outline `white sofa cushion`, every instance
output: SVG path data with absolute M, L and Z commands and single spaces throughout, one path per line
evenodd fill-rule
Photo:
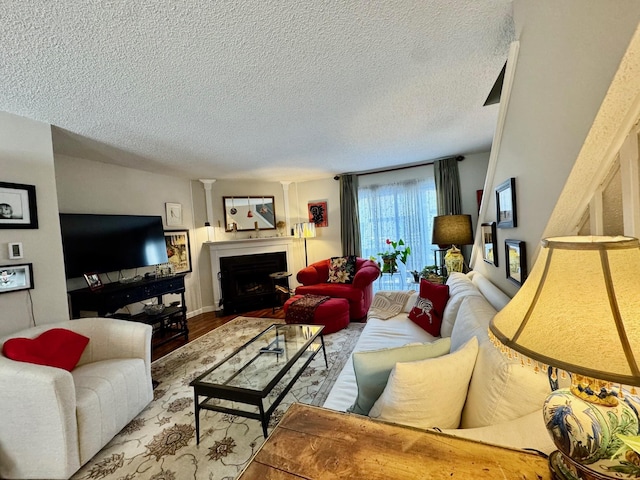
M 388 382 L 382 394 L 370 411 L 369 417 L 419 428 L 458 428 L 460 421 L 460 417 L 478 351 L 478 343 L 475 336 L 458 350 L 448 355 L 414 362 L 397 363 L 390 374 Z
M 397 362 L 409 362 L 426 359 L 448 354 L 450 350 L 450 338 L 441 338 L 433 342 L 419 343 L 413 343 L 398 347 L 355 352 L 352 356 L 355 375 L 358 388 L 357 398 L 349 411 L 357 414 L 367 415 L 375 402 L 380 396 L 385 388 L 391 371 Z
M 442 337 L 451 336 L 461 303 L 464 298 L 471 295 L 481 297 L 482 295 L 476 286 L 472 282 L 467 275 L 457 272 L 452 272 L 446 281 L 449 288 L 449 299 L 444 309 L 440 334 Z
M 74 380 L 76 394 L 78 431 L 81 464 L 89 460 L 142 410 L 149 402 L 147 395 L 145 361 L 139 359 L 112 359 L 82 365 L 71 372 Z
M 487 334 L 490 321 L 497 312 L 483 297 L 468 296 L 461 304 L 451 339 L 451 348 L 453 352 L 472 336 L 476 336 L 479 341 L 479 350 L 465 405 L 462 413 L 461 428 L 480 427 L 507 422 L 526 415 L 534 411 L 539 410 L 550 390 L 546 375 L 542 373 L 536 373 L 530 368 L 522 366 L 519 360 L 506 358 L 491 342 Z
M 354 352 L 400 346 L 416 342 L 431 342 L 437 339 L 409 320 L 406 313 L 402 313 L 387 320 L 372 318 L 367 321 L 363 332 L 354 348 Z M 355 401 L 357 394 L 357 385 L 352 361 L 348 360 L 343 368 L 323 405 L 324 407 L 339 411 L 346 411 Z

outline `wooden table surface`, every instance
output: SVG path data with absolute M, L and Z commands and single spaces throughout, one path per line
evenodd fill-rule
M 353 414 L 346 414 L 308 405 L 293 404 L 275 429 L 237 480 L 363 479 L 370 480 L 386 480 L 391 478 L 412 479 L 524 479 L 532 480 L 552 479 L 547 459 L 539 455 L 519 450 L 494 446 L 448 435 L 389 424 Z

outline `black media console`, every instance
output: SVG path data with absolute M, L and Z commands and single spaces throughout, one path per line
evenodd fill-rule
M 131 283 L 107 283 L 100 290 L 92 291 L 88 288 L 68 292 L 71 303 L 72 318 L 80 318 L 80 311 L 96 312 L 99 317 L 107 316 L 145 323 L 153 326 L 153 346 L 158 346 L 183 335 L 186 342 L 188 338 L 188 328 L 186 314 L 184 274 L 178 274 L 169 277 L 147 278 Z M 156 297 L 158 304 L 163 303 L 162 297 L 167 294 L 181 294 L 181 300 L 180 304 L 167 306 L 160 314 L 152 315 L 143 312 L 134 315 L 126 314 L 115 314 L 116 311 L 128 305 Z

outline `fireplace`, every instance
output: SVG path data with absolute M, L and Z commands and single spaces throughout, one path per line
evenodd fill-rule
M 287 260 L 285 252 L 230 256 L 220 258 L 220 279 L 222 294 L 222 303 L 225 316 L 253 310 L 272 307 L 275 301 L 274 288 L 269 274 L 287 270 Z
M 221 263 L 224 258 L 231 257 L 260 255 L 274 253 L 284 254 L 286 259 L 285 266 L 270 272 L 288 270 L 296 271 L 296 261 L 293 254 L 294 241 L 292 237 L 271 237 L 267 238 L 256 238 L 227 240 L 205 243 L 209 250 L 213 285 L 213 310 L 220 314 L 224 314 L 222 306 L 224 301 L 222 291 L 222 278 Z M 241 308 L 236 305 L 232 308 Z

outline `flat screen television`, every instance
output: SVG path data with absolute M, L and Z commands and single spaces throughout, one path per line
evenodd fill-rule
M 155 265 L 168 262 L 162 219 L 160 216 L 91 214 L 67 214 L 61 213 L 60 219 L 66 278 L 80 277 L 85 273 L 104 273 Z

